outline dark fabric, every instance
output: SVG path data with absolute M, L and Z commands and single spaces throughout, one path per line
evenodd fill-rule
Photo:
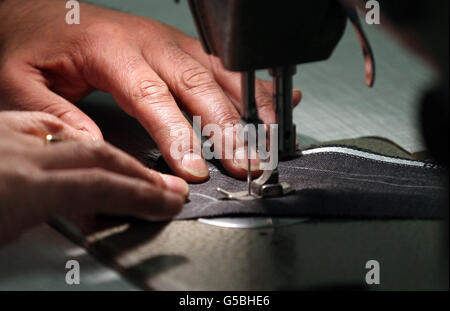
M 415 167 L 376 161 L 345 154 L 331 153 L 308 154 L 280 164 L 279 169 L 281 181 L 287 181 L 296 189 L 295 193 L 284 197 L 259 199 L 250 201 L 234 201 L 224 200 L 222 194 L 216 191 L 217 186 L 230 191 L 241 191 L 246 189 L 246 183 L 232 178 L 223 173 L 214 165 L 210 163 L 211 177 L 208 182 L 191 186 L 190 199 L 177 219 L 218 216 L 243 215 L 330 217 L 387 218 L 438 218 L 442 216 L 447 205 L 446 173 L 444 169 L 424 167 Z
M 223 195 L 217 192 L 215 188 L 220 187 L 230 191 L 241 191 L 245 189 L 245 182 L 231 178 L 222 171 L 221 166 L 210 163 L 211 177 L 206 183 L 190 185 L 191 192 L 190 199 L 177 219 L 186 219 L 202 217 L 241 215 L 294 216 L 319 217 L 397 218 L 437 218 L 443 215 L 448 208 L 448 176 L 446 170 L 437 168 L 427 168 L 407 166 L 370 160 L 349 155 L 333 153 L 308 154 L 280 164 L 281 181 L 287 181 L 297 189 L 295 193 L 285 197 L 242 202 L 222 200 Z M 139 123 L 122 113 L 120 109 L 98 104 L 86 103 L 81 106 L 100 126 L 106 140 L 134 156 L 147 166 L 164 172 L 170 173 L 151 139 Z

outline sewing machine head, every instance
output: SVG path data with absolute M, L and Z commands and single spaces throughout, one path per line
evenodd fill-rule
M 374 79 L 373 59 L 370 48 L 360 26 L 357 15 L 352 7 L 335 0 L 295 1 L 282 0 L 278 1 L 266 0 L 189 0 L 190 8 L 196 24 L 200 38 L 206 52 L 219 57 L 227 70 L 242 72 L 242 96 L 245 109 L 244 121 L 257 125 L 259 121 L 255 102 L 255 69 L 269 69 L 273 78 L 275 111 L 277 116 L 278 132 L 278 158 L 296 156 L 296 130 L 293 120 L 293 104 L 292 99 L 293 83 L 292 79 L 297 70 L 295 65 L 325 60 L 329 58 L 344 33 L 347 17 L 352 20 L 360 36 L 367 62 L 367 83 L 372 86 Z M 282 195 L 291 191 L 283 184 L 278 182 L 278 172 L 275 168 L 269 172 L 264 172 L 260 178 L 252 182 L 250 171 L 248 173 L 248 196 L 265 196 Z

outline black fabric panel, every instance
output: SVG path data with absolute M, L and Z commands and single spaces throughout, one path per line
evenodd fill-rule
M 443 209 L 448 207 L 448 200 L 446 184 L 447 177 L 445 169 L 407 166 L 382 162 L 339 153 L 308 154 L 289 161 L 280 163 L 279 170 L 282 181 L 287 181 L 296 189 L 295 193 L 283 197 L 259 199 L 248 201 L 235 201 L 225 200 L 223 194 L 216 191 L 217 186 L 230 191 L 241 191 L 246 189 L 246 183 L 228 176 L 210 162 L 211 177 L 207 183 L 192 185 L 190 199 L 177 219 L 184 219 L 204 217 L 240 215 L 281 216 L 382 218 L 439 218 L 444 215 Z
M 446 215 L 448 208 L 448 175 L 445 169 L 412 167 L 386 163 L 337 153 L 303 155 L 302 156 L 280 164 L 280 180 L 289 182 L 296 189 L 295 193 L 285 197 L 240 202 L 223 200 L 223 195 L 217 192 L 215 188 L 220 187 L 230 191 L 241 191 L 246 189 L 246 183 L 228 176 L 219 165 L 210 162 L 211 178 L 206 183 L 190 185 L 191 192 L 190 199 L 177 219 L 186 219 L 202 217 L 241 215 L 290 216 L 334 218 L 334 217 L 432 219 Z M 137 121 L 127 116 L 117 108 L 95 102 L 86 102 L 79 106 L 94 119 L 101 128 L 106 140 L 134 156 L 147 166 L 163 172 L 170 173 L 151 138 Z

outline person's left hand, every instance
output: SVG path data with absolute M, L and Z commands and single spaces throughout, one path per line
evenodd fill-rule
M 113 215 L 126 215 L 151 220 L 169 220 L 180 212 L 189 192 L 188 184 L 179 177 L 162 174 L 147 168 L 128 154 L 102 141 L 93 141 L 52 115 L 39 112 L 0 112 L 0 244 L 11 241 L 24 231 L 55 216 L 75 215 L 79 216 L 94 215 L 98 213 Z M 48 134 L 58 137 L 59 143 L 48 144 L 46 138 Z

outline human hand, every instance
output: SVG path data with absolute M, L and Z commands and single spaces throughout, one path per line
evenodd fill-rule
M 153 220 L 167 220 L 177 214 L 181 209 L 188 192 L 188 186 L 185 181 L 178 177 L 160 174 L 145 167 L 132 157 L 106 143 L 99 141 L 92 141 L 54 116 L 38 112 L 0 112 L 0 243 L 12 240 L 24 230 L 47 220 L 53 215 L 90 214 L 100 213 L 116 215 L 128 215 Z M 66 140 L 62 142 L 50 145 L 45 144 L 45 138 L 48 133 Z
M 199 141 L 195 138 L 191 141 L 185 158 L 176 159 L 171 156 L 170 147 L 177 138 L 170 135 L 172 130 L 189 129 L 190 137 L 194 137 L 191 126 L 182 113 L 182 109 L 190 116 L 202 116 L 202 124 L 217 124 L 222 128 L 237 124 L 242 111 L 240 88 L 240 75 L 225 70 L 218 59 L 205 53 L 198 41 L 171 27 L 156 21 L 81 3 L 81 25 L 66 25 L 64 18 L 67 11 L 63 0 L 5 0 L 0 6 L 0 87 L 1 109 L 31 110 L 51 113 L 75 128 L 98 140 L 102 138 L 101 132 L 94 122 L 73 104 L 95 89 L 111 93 L 123 110 L 140 121 L 155 141 L 169 166 L 178 175 L 189 181 L 203 181 L 210 175 L 203 158 L 190 155 Z M 256 98 L 260 119 L 267 124 L 275 122 L 272 95 L 272 84 L 266 81 L 256 80 Z M 247 162 L 224 158 L 221 163 L 231 175 L 242 178 L 246 176 Z M 298 90 L 293 93 L 295 105 L 299 103 L 301 94 Z M 215 152 L 222 153 L 222 145 L 215 144 Z

